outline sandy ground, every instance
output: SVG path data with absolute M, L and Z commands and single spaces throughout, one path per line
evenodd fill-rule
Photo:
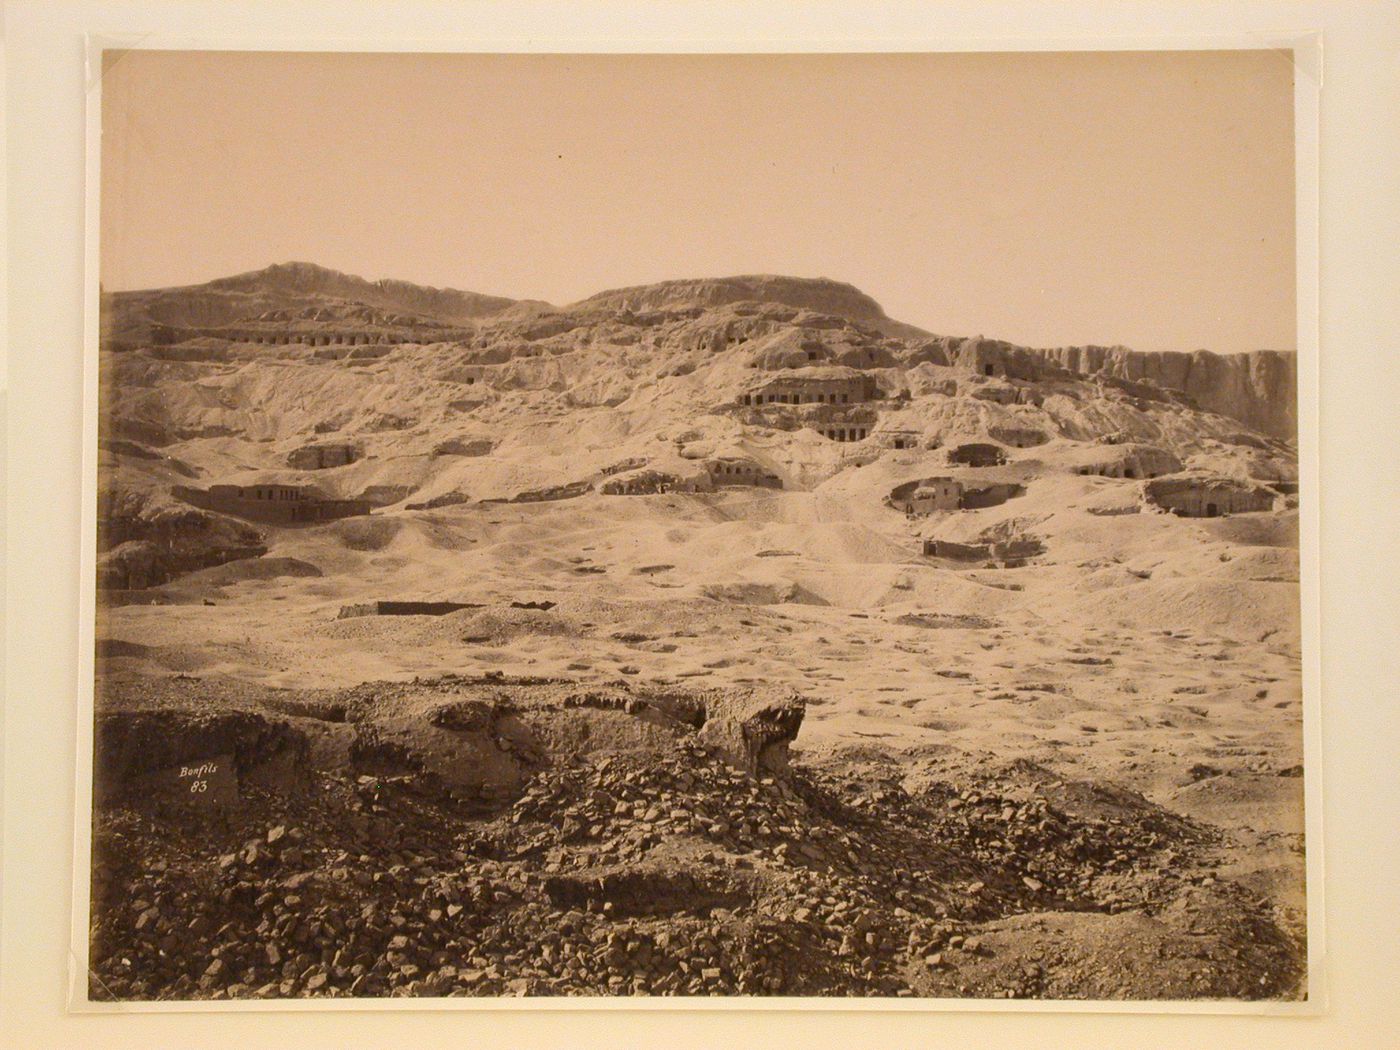
M 271 686 L 338 686 L 452 672 L 559 676 L 586 682 L 623 679 L 688 685 L 787 684 L 809 700 L 796 752 L 816 760 L 875 745 L 910 767 L 972 768 L 985 759 L 1026 758 L 1066 774 L 1123 783 L 1168 808 L 1228 830 L 1235 874 L 1254 878 L 1290 912 L 1302 908 L 1302 779 L 1292 774 L 1302 761 L 1296 549 L 1288 545 L 1288 514 L 1257 514 L 1206 522 L 1161 515 L 1062 515 L 1047 557 L 1017 569 L 972 568 L 917 556 L 902 516 L 887 512 L 862 525 L 812 494 L 732 490 L 711 496 L 589 496 L 561 502 L 389 513 L 307 529 L 274 530 L 270 556 L 313 565 L 322 575 L 261 577 L 251 561 L 188 576 L 164 591 L 180 604 L 124 607 L 104 612 L 99 630 L 107 674 L 226 676 Z M 457 601 L 482 605 L 443 616 L 337 618 L 342 606 L 378 599 Z M 548 611 L 510 607 L 513 601 L 553 601 Z

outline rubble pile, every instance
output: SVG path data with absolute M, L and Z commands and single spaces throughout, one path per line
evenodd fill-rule
M 735 768 L 690 736 L 663 754 L 579 755 L 540 770 L 490 814 L 472 813 L 424 790 L 421 777 L 325 772 L 300 793 L 246 790 L 238 805 L 211 816 L 164 801 L 128 799 L 97 813 L 94 835 L 92 995 L 112 999 L 202 999 L 407 996 L 810 995 L 1040 994 L 1046 975 L 1029 967 L 960 985 L 957 974 L 990 965 L 981 923 L 1041 911 L 1167 913 L 1183 889 L 1209 893 L 1205 834 L 1145 801 L 1113 818 L 1080 817 L 1034 789 L 1031 775 L 974 787 L 934 780 L 913 790 L 858 769 L 799 766 L 774 775 Z M 1274 975 L 1253 993 L 1276 996 L 1290 973 L 1282 946 L 1267 960 Z M 1200 995 L 1245 983 L 1226 957 Z

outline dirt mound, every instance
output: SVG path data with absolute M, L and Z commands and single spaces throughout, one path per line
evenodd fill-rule
M 1235 544 L 1297 548 L 1299 540 L 1297 512 L 1274 515 L 1249 515 L 1227 518 L 1211 519 L 1194 523 L 1216 539 Z
M 402 530 L 404 523 L 402 519 L 390 517 L 366 516 L 342 519 L 329 527 L 329 531 L 346 547 L 352 550 L 369 552 L 382 550 L 389 546 Z
M 288 577 L 310 578 L 324 575 L 320 568 L 306 561 L 289 557 L 264 556 L 229 563 L 185 576 L 176 584 L 176 589 L 205 585 L 215 587 L 225 586 L 249 580 L 264 580 Z
M 1174 904 L 1163 916 L 1140 913 L 1055 912 L 1020 915 L 984 924 L 956 950 L 933 955 L 935 962 L 914 970 L 920 994 L 943 997 L 1079 999 L 1115 1000 L 1133 997 L 1135 990 L 1150 986 L 1161 1000 L 1208 998 L 1258 999 L 1260 988 L 1278 985 L 1269 972 L 1294 949 L 1275 927 L 1211 898 L 1198 904 Z

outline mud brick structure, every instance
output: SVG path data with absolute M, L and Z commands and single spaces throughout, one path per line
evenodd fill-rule
M 303 524 L 369 514 L 373 505 L 368 501 L 324 498 L 315 488 L 275 483 L 244 485 L 219 484 L 204 490 L 177 485 L 170 490 L 175 497 L 194 506 L 251 520 L 280 524 Z
M 901 485 L 892 490 L 889 501 L 893 508 L 910 515 L 923 515 L 943 511 L 955 511 L 960 509 L 964 490 L 963 483 L 949 477 L 934 477 Z

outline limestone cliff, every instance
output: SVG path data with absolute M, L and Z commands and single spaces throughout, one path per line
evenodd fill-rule
M 1139 352 L 1120 347 L 1069 347 L 1030 351 L 1065 370 L 1086 374 L 1102 374 L 1133 381 L 1148 381 L 1186 393 L 1206 409 L 1237 419 L 1254 429 L 1288 441 L 1297 437 L 1297 362 L 1295 353 L 1265 350 L 1226 355 L 1200 350 L 1193 352 Z

